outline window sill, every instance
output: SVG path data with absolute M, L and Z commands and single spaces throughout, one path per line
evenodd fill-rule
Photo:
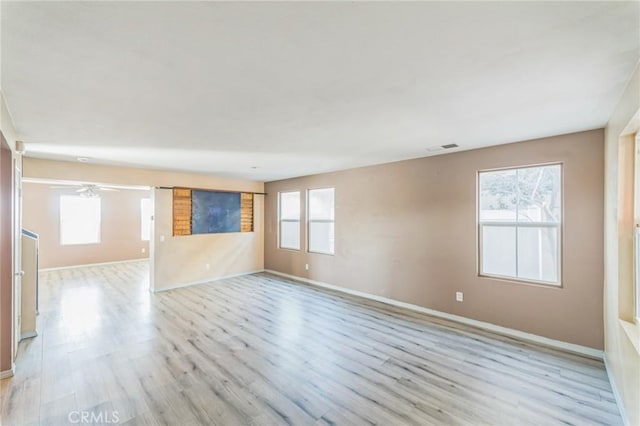
M 278 247 L 279 250 L 281 250 L 293 252 L 299 252 L 302 250 L 300 249 L 289 248 L 283 247 Z
M 331 256 L 335 256 L 335 253 L 323 252 L 312 251 L 308 251 L 309 254 L 315 254 Z
M 530 285 L 538 287 L 556 289 L 563 289 L 562 283 L 556 283 L 540 281 L 521 279 L 513 277 L 494 275 L 486 274 L 482 274 L 478 274 L 479 278 L 489 279 L 499 281 L 508 282 L 516 284 Z
M 634 323 L 619 319 L 620 326 L 624 331 L 627 337 L 630 341 L 637 353 L 640 354 L 640 323 Z

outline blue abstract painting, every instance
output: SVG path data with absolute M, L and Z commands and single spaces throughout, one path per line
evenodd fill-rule
M 241 193 L 219 192 L 192 190 L 192 234 L 221 233 L 240 232 L 241 220 Z

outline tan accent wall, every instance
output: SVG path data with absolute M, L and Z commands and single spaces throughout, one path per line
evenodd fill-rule
M 163 189 L 154 189 L 152 198 L 155 209 L 155 219 L 151 239 L 156 241 L 150 247 L 152 281 L 156 291 L 197 282 L 260 270 L 264 267 L 263 210 L 263 203 L 260 195 L 255 197 L 255 233 L 216 234 L 172 237 L 170 228 L 172 209 L 168 201 L 171 191 Z M 263 192 L 264 184 L 259 182 L 231 179 L 216 176 L 98 165 L 24 158 L 24 177 L 59 179 L 130 185 L 173 186 L 252 192 Z M 165 241 L 160 241 L 160 235 L 165 235 Z
M 13 361 L 12 344 L 13 298 L 13 250 L 12 237 L 13 217 L 12 160 L 12 153 L 2 132 L 0 132 L 0 371 L 5 372 L 11 369 Z
M 13 200 L 14 175 L 12 160 L 20 161 L 20 155 L 15 151 L 16 139 L 16 132 L 3 94 L 0 89 L 0 143 L 3 149 L 1 157 L 0 173 L 5 173 L 9 180 L 9 187 L 3 187 L 0 196 L 0 228 L 5 227 L 0 232 L 0 244 L 5 248 L 0 248 L 0 264 L 5 264 L 4 268 L 0 266 L 0 282 L 0 371 L 7 374 L 12 367 L 14 355 L 13 329 L 12 324 L 14 320 L 14 277 L 13 273 L 14 259 L 18 245 L 19 238 L 14 235 L 13 229 L 14 225 L 12 217 L 20 214 L 18 206 L 12 206 Z
M 634 165 L 633 140 L 632 132 L 638 132 L 637 123 L 631 129 L 629 125 L 640 111 L 640 66 L 635 72 L 620 102 L 605 129 L 605 273 L 604 294 L 605 357 L 612 384 L 619 394 L 628 425 L 640 425 L 640 351 L 632 344 L 632 339 L 640 341 L 640 324 L 633 322 L 634 295 L 633 272 L 633 214 L 629 211 L 632 207 L 633 187 L 633 172 L 629 169 Z
M 102 191 L 100 195 L 101 201 L 101 233 L 100 244 L 62 245 L 60 241 L 60 196 L 65 195 L 76 195 L 74 188 L 62 189 L 52 189 L 50 184 L 32 183 L 23 183 L 23 227 L 38 234 L 40 244 L 39 269 L 137 259 L 149 257 L 149 242 L 141 240 L 141 199 L 151 197 L 150 191 L 136 190 Z
M 603 282 L 603 130 L 590 131 L 482 149 L 332 173 L 266 183 L 265 268 L 270 269 L 539 335 L 597 349 L 603 348 L 602 296 Z M 562 162 L 564 166 L 564 196 L 563 287 L 524 284 L 503 280 L 479 277 L 477 265 L 476 179 L 478 170 L 545 163 Z M 335 256 L 277 249 L 277 192 L 282 191 L 301 190 L 304 202 L 306 188 L 336 187 Z M 464 292 L 464 302 L 455 302 L 455 291 Z M 302 232 L 302 247 L 306 247 L 306 234 Z

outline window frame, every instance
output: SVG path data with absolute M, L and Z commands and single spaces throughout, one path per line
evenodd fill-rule
M 308 253 L 319 254 L 324 255 L 335 256 L 335 210 L 336 190 L 335 186 L 327 186 L 325 187 L 308 188 L 306 191 L 306 247 Z M 333 213 L 334 219 L 332 220 L 325 219 L 319 220 L 310 220 L 310 192 L 317 190 L 327 190 L 329 189 L 333 190 L 333 198 L 334 204 Z M 333 223 L 334 227 L 334 243 L 333 252 L 329 252 L 315 251 L 310 249 L 311 222 L 320 223 Z
M 92 245 L 96 245 L 101 244 L 102 240 L 102 199 L 99 197 L 91 198 L 87 198 L 77 195 L 64 194 L 59 196 L 59 206 L 58 204 L 59 218 L 58 222 L 59 228 L 59 246 L 73 246 Z M 98 228 L 97 239 L 96 241 L 75 243 L 67 243 L 63 241 L 63 234 L 62 199 L 64 198 L 77 198 L 86 200 L 95 199 L 99 202 L 98 217 Z
M 277 201 L 277 219 L 278 223 L 277 236 L 277 248 L 283 250 L 298 251 L 302 251 L 302 234 L 301 230 L 302 214 L 302 190 L 288 190 L 286 191 L 279 191 Z M 297 220 L 289 219 L 282 219 L 281 215 L 282 211 L 281 205 L 282 203 L 282 194 L 289 194 L 292 193 L 297 193 L 299 198 L 298 203 L 299 201 L 300 212 Z M 299 240 L 298 248 L 288 247 L 282 247 L 282 222 L 293 223 L 298 222 L 298 242 Z
M 478 170 L 476 174 L 476 210 L 477 268 L 477 275 L 481 278 L 495 279 L 522 284 L 538 285 L 547 288 L 554 288 L 558 289 L 563 288 L 563 260 L 565 208 L 564 204 L 564 162 L 550 162 L 488 169 Z M 480 217 L 482 196 L 481 198 L 480 176 L 485 173 L 524 169 L 540 167 L 546 167 L 549 166 L 560 166 L 560 178 L 559 182 L 560 190 L 560 222 L 524 222 L 510 221 L 481 221 Z M 514 227 L 516 236 L 515 252 L 516 266 L 516 273 L 517 275 L 518 253 L 518 228 L 553 228 L 557 229 L 557 239 L 556 244 L 557 258 L 557 281 L 547 281 L 521 277 L 488 273 L 483 272 L 483 226 L 487 225 L 492 226 Z

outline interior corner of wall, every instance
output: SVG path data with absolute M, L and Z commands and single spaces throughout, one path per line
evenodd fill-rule
M 15 152 L 15 148 L 17 137 L 12 117 L 4 95 L 4 94 L 0 88 L 0 130 L 3 134 L 12 151 Z

